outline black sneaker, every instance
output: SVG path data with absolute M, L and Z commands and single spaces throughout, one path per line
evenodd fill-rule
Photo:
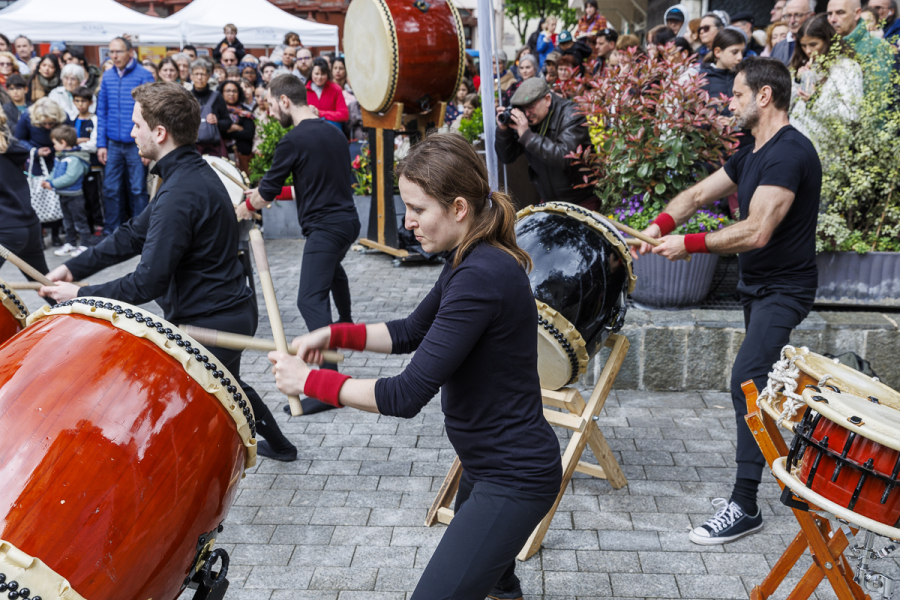
M 523 600 L 523 595 L 518 578 L 513 575 L 511 581 L 499 582 L 488 594 L 487 598 L 491 600 Z
M 257 454 L 261 456 L 284 462 L 291 462 L 296 460 L 298 452 L 296 447 L 292 445 L 288 448 L 276 450 L 270 445 L 268 441 L 262 439 L 257 441 Z
M 693 543 L 701 545 L 715 545 L 722 544 L 736 540 L 744 536 L 760 531 L 763 527 L 763 522 L 759 509 L 754 516 L 747 515 L 737 503 L 728 501 L 723 498 L 717 498 L 712 501 L 713 506 L 718 509 L 715 515 L 701 526 L 694 529 L 689 533 L 689 538 Z

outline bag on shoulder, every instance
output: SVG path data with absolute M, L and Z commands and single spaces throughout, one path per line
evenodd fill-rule
M 63 216 L 59 195 L 55 190 L 42 187 L 42 182 L 50 179 L 46 163 L 43 157 L 38 156 L 42 172 L 41 176 L 32 175 L 32 170 L 36 156 L 35 155 L 36 149 L 32 148 L 30 152 L 30 158 L 29 167 L 27 172 L 31 203 L 40 221 L 44 223 L 61 220 Z
M 201 120 L 197 143 L 205 145 L 213 145 L 217 144 L 221 141 L 221 137 L 218 125 L 214 125 L 207 122 L 206 118 L 212 111 L 212 106 L 215 99 L 219 94 L 215 91 L 211 91 L 208 99 L 201 107 Z

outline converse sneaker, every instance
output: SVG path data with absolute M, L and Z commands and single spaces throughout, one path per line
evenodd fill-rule
M 509 580 L 498 582 L 487 595 L 488 600 L 523 600 L 523 595 L 518 578 L 514 574 Z
M 728 501 L 723 498 L 717 498 L 712 501 L 713 506 L 717 508 L 716 514 L 703 525 L 692 530 L 689 535 L 689 539 L 695 544 L 706 545 L 714 545 L 727 543 L 756 532 L 762 529 L 763 523 L 760 510 L 754 516 L 747 515 L 737 503 Z
M 79 247 L 73 249 L 70 253 L 70 257 L 74 258 L 78 256 L 89 249 L 85 246 L 77 246 Z
M 53 252 L 55 256 L 67 256 L 71 255 L 73 251 L 77 248 L 66 242 L 63 246 Z

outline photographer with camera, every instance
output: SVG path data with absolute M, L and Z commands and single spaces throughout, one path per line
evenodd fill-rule
M 495 143 L 496 152 L 501 163 L 510 165 L 524 152 L 529 164 L 529 178 L 535 186 L 542 201 L 560 201 L 578 204 L 591 210 L 599 209 L 599 201 L 590 187 L 573 187 L 583 182 L 582 175 L 566 156 L 580 147 L 586 147 L 590 142 L 584 116 L 578 114 L 574 103 L 552 93 L 544 78 L 537 77 L 524 80 L 510 100 L 511 107 L 499 113 L 497 117 L 498 128 Z

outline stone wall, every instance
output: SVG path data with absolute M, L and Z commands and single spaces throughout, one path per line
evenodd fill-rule
M 626 359 L 614 385 L 615 389 L 649 390 L 710 390 L 729 391 L 732 363 L 744 337 L 743 312 L 734 310 L 701 310 L 659 311 L 632 309 L 627 312 L 626 324 L 621 333 L 625 334 L 631 344 Z M 900 390 L 900 313 L 813 311 L 791 335 L 791 345 L 808 347 L 812 352 L 837 354 L 851 350 L 871 362 L 872 367 L 885 384 Z M 586 386 L 593 386 L 602 369 L 609 351 L 605 349 L 593 358 L 582 380 Z

